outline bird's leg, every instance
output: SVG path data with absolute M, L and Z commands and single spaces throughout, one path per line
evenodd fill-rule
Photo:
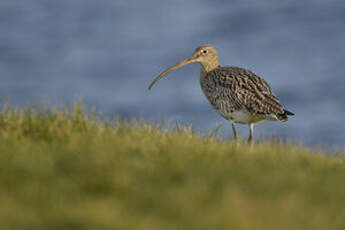
M 250 123 L 249 126 L 250 131 L 248 140 L 248 144 L 251 146 L 253 146 L 254 142 L 254 138 L 253 134 L 254 124 L 252 123 Z
M 232 123 L 232 128 L 234 136 L 235 143 L 238 144 L 238 136 L 236 128 L 234 123 Z

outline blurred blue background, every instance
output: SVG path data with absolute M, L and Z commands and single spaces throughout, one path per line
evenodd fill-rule
M 345 147 L 344 119 L 345 109 L 345 45 L 345 2 L 333 0 L 298 1 L 214 0 L 195 0 L 191 1 L 175 0 L 160 1 L 156 0 L 49 0 L 9 0 L 0 2 L 0 55 L 1 97 L 15 105 L 24 105 L 28 102 L 42 102 L 70 104 L 77 99 L 82 99 L 86 105 L 92 105 L 112 116 L 119 114 L 125 117 L 136 116 L 159 121 L 161 117 L 173 122 L 193 123 L 196 130 L 207 133 L 222 123 L 221 134 L 231 136 L 231 126 L 211 108 L 200 89 L 199 82 L 199 64 L 192 64 L 170 74 L 150 91 L 146 90 L 149 83 L 166 68 L 191 55 L 196 47 L 205 43 L 213 45 L 218 49 L 221 65 L 232 65 L 247 68 L 264 77 L 287 108 L 296 114 L 287 124 L 268 122 L 256 127 L 256 137 L 269 137 L 273 135 L 314 146 L 319 145 L 329 147 Z M 240 126 L 241 135 L 247 135 L 247 126 Z

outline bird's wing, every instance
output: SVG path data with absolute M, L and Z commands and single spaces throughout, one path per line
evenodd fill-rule
M 241 108 L 245 107 L 249 112 L 257 114 L 270 115 L 272 114 L 277 115 L 281 115 L 286 113 L 278 98 L 276 97 L 271 88 L 265 80 L 256 74 L 248 70 L 242 68 L 236 67 L 220 67 L 218 71 L 214 71 L 214 76 L 216 81 L 218 81 L 218 86 L 224 88 L 219 91 L 227 92 L 227 96 L 232 98 L 234 104 L 237 108 Z

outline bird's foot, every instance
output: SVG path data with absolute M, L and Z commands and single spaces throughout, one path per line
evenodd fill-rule
M 248 146 L 249 144 L 250 148 L 253 148 L 254 144 L 254 139 L 251 137 L 249 137 L 248 142 Z

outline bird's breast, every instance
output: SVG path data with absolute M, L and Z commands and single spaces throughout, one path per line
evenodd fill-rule
M 233 91 L 229 89 L 223 87 L 219 84 L 217 84 L 217 80 L 212 78 L 214 77 L 201 71 L 200 76 L 200 85 L 203 92 L 206 97 L 212 106 L 221 116 L 227 120 L 230 120 L 235 123 L 247 124 L 252 123 L 258 123 L 264 120 L 263 116 L 251 114 L 246 108 L 238 106 L 235 101 L 235 96 Z

